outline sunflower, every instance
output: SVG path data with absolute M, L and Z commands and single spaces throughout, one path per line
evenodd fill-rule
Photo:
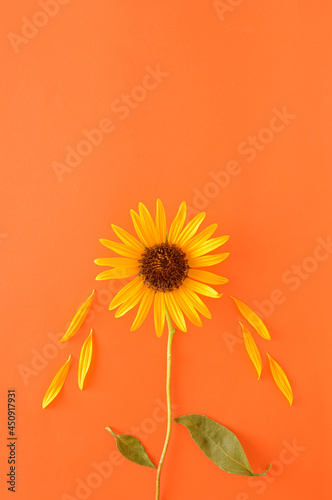
M 112 225 L 114 231 L 122 243 L 101 239 L 101 244 L 123 257 L 95 259 L 95 263 L 102 266 L 109 266 L 113 268 L 100 273 L 96 280 L 134 278 L 122 288 L 112 300 L 109 309 L 117 309 L 115 316 L 121 317 L 140 303 L 131 331 L 135 330 L 142 324 L 153 304 L 155 328 L 158 338 L 163 334 L 166 313 L 169 313 L 177 327 L 183 331 L 187 331 L 185 316 L 195 325 L 202 326 L 199 314 L 211 319 L 211 313 L 198 295 L 217 298 L 222 296 L 209 284 L 218 285 L 228 282 L 226 278 L 202 269 L 222 262 L 230 254 L 224 253 L 211 255 L 210 252 L 221 246 L 228 240 L 229 236 L 211 238 L 218 225 L 214 223 L 196 235 L 198 229 L 205 217 L 205 213 L 199 213 L 185 226 L 186 203 L 182 202 L 176 215 L 167 232 L 165 211 L 162 202 L 157 199 L 155 223 L 144 204 L 139 203 L 139 214 L 131 209 L 132 220 L 138 239 L 118 226 Z

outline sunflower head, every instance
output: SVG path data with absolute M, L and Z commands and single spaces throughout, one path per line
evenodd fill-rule
M 185 253 L 179 246 L 166 242 L 145 248 L 144 252 L 139 260 L 139 276 L 142 276 L 143 282 L 150 288 L 156 291 L 165 292 L 170 292 L 180 287 L 185 279 L 188 275 L 189 267 L 187 257 Z
M 206 214 L 201 212 L 185 225 L 186 211 L 185 201 L 181 204 L 177 214 L 167 231 L 165 211 L 161 201 L 157 200 L 156 218 L 154 222 L 146 207 L 140 202 L 138 213 L 131 209 L 131 214 L 137 238 L 117 226 L 111 226 L 122 243 L 102 239 L 100 243 L 123 257 L 95 259 L 96 264 L 112 267 L 97 276 L 96 280 L 133 277 L 133 279 L 121 289 L 111 302 L 109 309 L 117 308 L 116 317 L 123 315 L 139 303 L 139 307 L 131 330 L 137 329 L 143 322 L 153 303 L 156 333 L 160 337 L 164 327 L 166 308 L 179 330 L 186 331 L 185 316 L 198 327 L 202 325 L 199 313 L 210 319 L 210 313 L 199 294 L 218 299 L 221 295 L 209 284 L 225 284 L 228 280 L 216 274 L 200 269 L 222 262 L 229 253 L 209 254 L 228 240 L 228 236 L 211 238 L 218 225 L 214 224 L 197 234 L 198 229 Z

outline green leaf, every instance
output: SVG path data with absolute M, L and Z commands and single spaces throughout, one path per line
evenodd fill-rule
M 178 423 L 184 425 L 189 431 L 194 441 L 205 454 L 209 458 L 219 467 L 226 472 L 234 474 L 249 476 L 258 476 L 265 475 L 269 469 L 261 474 L 254 473 L 251 468 L 242 446 L 236 436 L 229 430 L 206 416 L 197 414 L 190 414 L 173 419 Z
M 116 444 L 119 451 L 124 457 L 133 462 L 137 464 L 149 467 L 156 468 L 156 466 L 152 463 L 145 450 L 143 446 L 138 439 L 132 436 L 128 435 L 118 435 L 112 431 L 109 427 L 106 427 L 106 430 L 110 432 L 114 436 L 116 440 Z

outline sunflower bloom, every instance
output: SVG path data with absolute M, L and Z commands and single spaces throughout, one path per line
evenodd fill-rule
M 111 226 L 122 243 L 104 239 L 100 240 L 103 245 L 121 256 L 116 257 L 96 259 L 95 263 L 102 266 L 107 266 L 111 268 L 99 274 L 96 280 L 132 278 L 132 280 L 121 289 L 111 302 L 109 309 L 117 309 L 115 316 L 119 318 L 139 304 L 136 316 L 130 330 L 136 330 L 143 322 L 153 306 L 155 328 L 158 338 L 162 335 L 167 310 L 177 327 L 183 331 L 187 331 L 186 319 L 198 326 L 202 325 L 198 312 L 206 317 L 211 318 L 209 310 L 201 299 L 200 295 L 218 299 L 222 295 L 211 286 L 227 283 L 227 279 L 211 272 L 200 269 L 220 263 L 228 257 L 229 253 L 209 254 L 228 241 L 228 236 L 211 238 L 217 227 L 216 223 L 196 234 L 205 217 L 206 213 L 200 213 L 185 225 L 186 213 L 186 204 L 182 201 L 177 214 L 167 230 L 165 210 L 160 200 L 158 200 L 155 220 L 153 220 L 147 208 L 140 202 L 138 214 L 134 210 L 130 211 L 137 238 L 115 225 Z

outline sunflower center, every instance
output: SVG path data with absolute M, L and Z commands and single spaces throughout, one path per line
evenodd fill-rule
M 189 267 L 186 255 L 181 248 L 174 244 L 162 243 L 151 247 L 146 248 L 139 261 L 139 275 L 142 277 L 145 284 L 156 291 L 171 291 L 181 286 L 188 274 Z

